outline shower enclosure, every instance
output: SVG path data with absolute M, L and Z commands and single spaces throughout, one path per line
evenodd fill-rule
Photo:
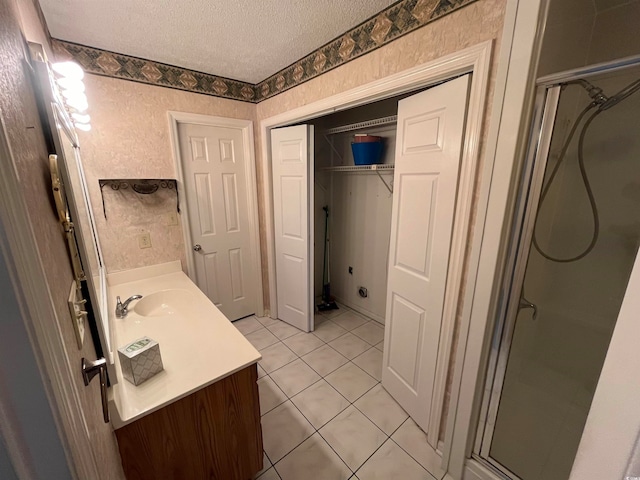
M 542 84 L 539 90 L 530 154 L 523 170 L 501 310 L 494 334 L 474 456 L 492 467 L 496 473 L 506 478 L 526 480 L 568 480 L 640 241 L 640 92 L 640 68 L 637 61 L 629 61 L 556 76 Z

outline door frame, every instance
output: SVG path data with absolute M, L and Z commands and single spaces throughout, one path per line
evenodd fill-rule
M 260 317 L 264 316 L 265 312 L 263 300 L 263 287 L 261 269 L 261 259 L 258 208 L 258 197 L 253 124 L 251 120 L 238 119 L 174 111 L 168 111 L 170 137 L 173 153 L 174 166 L 178 183 L 178 194 L 181 198 L 186 199 L 183 164 L 179 141 L 178 124 L 183 123 L 237 129 L 241 130 L 243 138 L 244 160 L 246 171 L 246 186 L 248 194 L 247 204 L 249 209 L 248 215 L 251 246 L 251 259 L 255 269 L 257 287 L 254 298 L 255 314 Z M 187 266 L 187 274 L 195 284 L 196 277 L 189 220 L 188 202 L 184 201 L 181 205 L 180 215 Z
M 38 366 L 53 418 L 57 426 L 69 469 L 76 478 L 101 478 L 100 469 L 91 451 L 87 446 L 91 444 L 75 376 L 80 375 L 81 365 L 77 365 L 77 371 L 73 372 L 66 363 L 66 348 L 60 332 L 59 323 L 69 320 L 58 318 L 47 282 L 35 235 L 32 228 L 14 158 L 8 143 L 4 119 L 0 114 L 0 156 L 4 168 L 0 180 L 0 252 L 6 256 L 17 298 L 23 307 L 21 314 L 31 344 L 24 347 L 33 349 L 34 359 Z M 42 460 L 32 457 L 27 451 L 28 445 L 21 443 L 23 423 L 4 410 L 5 401 L 10 399 L 8 393 L 0 389 L 0 418 L 6 421 L 8 414 L 12 421 L 0 423 L 0 434 L 5 440 L 9 456 L 17 473 L 31 479 L 32 463 Z
M 471 223 L 474 188 L 480 157 L 480 148 L 491 64 L 491 55 L 494 42 L 489 40 L 401 72 L 347 91 L 265 119 L 260 122 L 262 165 L 262 177 L 265 184 L 263 195 L 265 214 L 266 245 L 270 298 L 270 316 L 277 319 L 277 304 L 275 266 L 275 248 L 271 162 L 270 129 L 301 122 L 437 84 L 464 74 L 472 74 L 469 92 L 463 149 L 458 187 L 450 260 L 445 296 L 445 300 L 436 371 L 429 434 L 430 438 L 439 438 L 440 424 L 451 357 L 456 313 L 461 293 L 460 286 L 463 280 L 465 253 L 470 243 L 475 248 L 480 248 L 482 237 L 481 232 L 474 232 L 472 238 L 467 242 Z M 433 470 L 443 475 L 447 469 L 454 424 L 447 421 L 445 442 L 439 444 L 430 460 Z M 480 182 L 488 185 L 493 164 L 491 157 L 486 157 Z M 462 340 L 456 354 L 455 371 L 461 369 L 466 343 Z M 478 265 L 472 258 L 467 270 L 468 278 L 474 278 Z M 460 328 L 464 332 L 469 326 L 464 324 L 470 319 L 462 317 Z M 457 402 L 456 392 L 452 392 L 450 405 L 455 406 Z

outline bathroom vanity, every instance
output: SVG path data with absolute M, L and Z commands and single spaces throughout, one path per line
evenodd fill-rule
M 120 381 L 111 387 L 109 408 L 126 476 L 131 479 L 188 478 L 250 479 L 262 468 L 263 454 L 257 381 L 257 362 L 261 357 L 259 353 L 183 272 L 179 261 L 108 275 L 108 308 L 115 349 L 146 335 L 159 343 L 164 370 L 136 387 L 124 379 L 117 354 L 114 361 Z M 142 299 L 131 302 L 126 318 L 115 318 L 116 296 L 124 300 L 135 294 L 142 295 Z

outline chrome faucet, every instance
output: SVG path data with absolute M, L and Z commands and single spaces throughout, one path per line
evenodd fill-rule
M 115 313 L 117 318 L 125 318 L 128 313 L 128 307 L 131 302 L 142 298 L 142 295 L 133 295 L 127 299 L 123 304 L 121 301 L 120 296 L 117 296 L 117 300 L 116 309 Z

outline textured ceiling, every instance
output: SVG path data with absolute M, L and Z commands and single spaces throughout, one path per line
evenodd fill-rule
M 40 0 L 51 35 L 59 39 L 252 83 L 258 83 L 392 4 L 394 0 L 173 0 Z

